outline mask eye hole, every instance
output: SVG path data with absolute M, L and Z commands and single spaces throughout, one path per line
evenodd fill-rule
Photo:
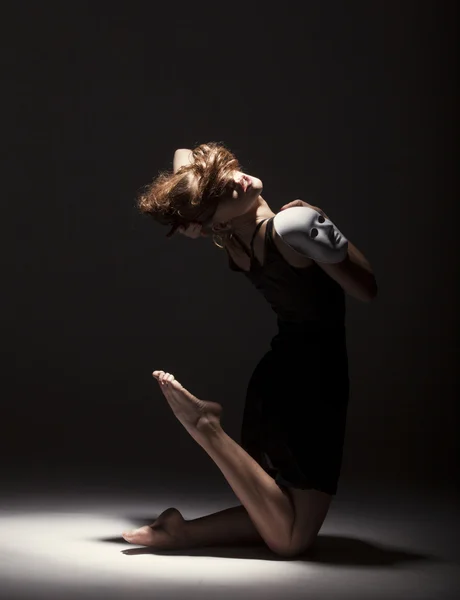
M 310 233 L 310 237 L 313 238 L 315 238 L 318 234 L 318 230 L 315 228 L 313 228 Z
M 319 223 L 324 223 L 325 221 L 325 219 L 321 214 L 318 218 Z

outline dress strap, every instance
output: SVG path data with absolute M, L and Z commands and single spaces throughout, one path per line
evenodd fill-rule
M 244 243 L 241 240 L 236 234 L 233 234 L 233 239 L 237 242 L 240 247 L 248 257 L 250 254 Z
M 254 257 L 254 248 L 253 246 L 255 238 L 256 235 L 263 223 L 269 219 L 265 219 L 259 223 L 256 227 L 251 239 L 250 247 L 251 253 L 251 259 L 255 258 Z
M 273 223 L 274 217 L 272 217 L 268 219 L 268 221 L 265 233 L 265 242 L 266 244 L 271 243 L 273 243 Z
M 261 221 L 256 227 L 251 239 L 249 252 L 246 246 L 239 237 L 235 234 L 233 234 L 233 237 L 240 247 L 244 252 L 244 253 L 252 259 L 254 256 L 254 252 L 253 245 L 255 237 L 261 226 L 267 219 Z

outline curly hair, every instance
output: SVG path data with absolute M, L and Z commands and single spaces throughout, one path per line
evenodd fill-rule
M 161 171 L 154 180 L 142 188 L 137 198 L 137 207 L 143 213 L 149 215 L 157 222 L 172 227 L 166 237 L 172 236 L 179 226 L 186 226 L 192 222 L 204 223 L 210 220 L 214 214 L 220 199 L 227 193 L 233 172 L 240 169 L 240 164 L 231 151 L 227 149 L 223 143 L 211 142 L 196 146 L 192 151 L 192 160 L 190 164 L 182 166 L 176 173 L 169 171 Z

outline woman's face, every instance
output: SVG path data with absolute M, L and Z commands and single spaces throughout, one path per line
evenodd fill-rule
M 233 173 L 232 179 L 229 185 L 229 192 L 219 202 L 216 210 L 212 218 L 212 225 L 222 225 L 244 214 L 249 211 L 263 190 L 262 180 L 239 171 Z

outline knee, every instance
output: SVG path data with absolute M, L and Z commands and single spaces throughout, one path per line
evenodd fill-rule
M 279 543 L 271 547 L 272 551 L 278 555 L 283 557 L 290 558 L 302 555 L 312 547 L 317 536 L 316 535 L 311 537 L 300 542 L 293 543 L 292 541 L 288 543 L 280 544 Z

